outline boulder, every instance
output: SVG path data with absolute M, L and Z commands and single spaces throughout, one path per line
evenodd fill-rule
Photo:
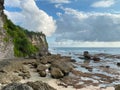
M 100 61 L 100 58 L 96 56 L 93 56 L 93 60 L 96 61 Z
M 38 63 L 34 62 L 30 64 L 34 67 L 32 68 L 37 68 L 38 67 Z
M 40 63 L 45 64 L 51 63 L 56 60 L 61 59 L 61 57 L 58 53 L 58 55 L 54 55 L 42 56 L 39 60 Z
M 40 63 L 44 64 L 48 64 L 48 60 L 47 59 L 43 59 L 39 61 L 41 62 Z
M 91 59 L 91 56 L 88 51 L 84 51 L 84 54 L 83 55 L 85 59 Z
M 22 71 L 22 72 L 17 75 L 21 76 L 23 79 L 27 79 L 31 77 L 30 72 L 25 70 Z
M 45 65 L 41 64 L 39 64 L 37 68 L 37 73 L 38 71 L 41 77 L 46 77 L 46 71 L 47 67 Z
M 16 83 L 12 83 L 10 84 L 9 84 L 2 88 L 2 90 L 35 90 L 31 88 L 33 87 L 28 86 L 27 84 Z
M 40 71 L 44 71 L 48 68 L 43 64 L 39 64 L 37 67 L 37 71 L 39 72 Z
M 42 77 L 46 77 L 47 73 L 46 75 L 46 71 L 39 71 L 39 75 Z
M 119 63 L 118 61 L 117 66 L 120 66 L 120 62 Z
M 31 77 L 30 73 L 19 73 L 21 74 L 17 74 L 20 76 L 24 79 L 27 79 Z
M 55 89 L 47 84 L 48 83 L 44 83 L 41 81 L 37 81 L 35 82 L 27 82 L 27 86 L 28 85 L 34 89 L 32 90 L 57 90 Z
M 41 81 L 37 81 L 35 82 L 28 82 L 24 84 L 20 83 L 12 83 L 5 86 L 0 90 L 57 90 L 55 89 L 47 84 L 48 83 L 44 83 Z
M 44 64 L 48 64 L 51 60 L 51 57 L 50 59 L 51 56 L 42 56 L 39 60 L 40 63 Z
M 51 67 L 55 67 L 60 69 L 64 74 L 64 75 L 68 75 L 69 73 L 69 71 L 70 73 L 73 68 L 73 66 L 70 62 L 66 62 L 62 60 L 57 60 L 53 62 L 52 61 Z
M 60 69 L 55 67 L 51 67 L 50 71 L 51 75 L 51 77 L 58 79 L 63 77 L 64 75 Z

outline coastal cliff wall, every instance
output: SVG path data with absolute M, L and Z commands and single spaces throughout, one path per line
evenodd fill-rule
M 4 0 L 0 0 L 0 59 L 5 58 L 23 57 L 29 56 L 33 54 L 39 54 L 43 55 L 48 53 L 48 45 L 46 40 L 46 36 L 44 34 L 35 32 L 30 32 L 27 30 L 25 30 L 25 29 L 14 24 L 9 20 L 8 21 L 6 14 L 5 16 L 3 9 L 4 11 Z
M 39 56 L 48 54 L 48 45 L 45 34 L 44 34 L 41 32 L 35 32 L 25 31 L 26 34 L 29 39 L 29 40 L 32 44 L 33 45 L 37 48 L 38 52 L 37 53 L 37 57 L 39 54 Z
M 4 15 L 4 11 L 3 13 L 4 5 L 4 0 L 0 0 L 0 58 L 13 58 L 14 56 L 14 51 L 13 50 L 14 46 L 12 42 L 11 40 L 10 42 L 10 40 L 6 42 L 5 40 L 7 35 L 6 30 L 2 27 L 4 27 L 4 19 L 3 21 Z
M 29 36 L 30 42 L 33 42 L 31 43 L 39 49 L 39 54 L 43 55 L 48 53 L 48 44 L 46 40 L 46 36 L 43 34 L 38 35 L 40 34 L 33 34 L 30 38 Z

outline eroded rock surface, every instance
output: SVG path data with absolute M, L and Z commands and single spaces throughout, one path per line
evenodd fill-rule
M 42 82 L 43 81 L 37 81 L 35 82 L 28 82 L 24 84 L 20 83 L 12 83 L 7 85 L 2 88 L 2 90 L 57 90 L 47 84 Z

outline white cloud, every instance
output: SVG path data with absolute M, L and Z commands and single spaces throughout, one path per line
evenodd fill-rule
M 71 40 L 67 40 L 65 41 L 58 42 L 50 43 L 49 42 L 49 46 L 52 47 L 120 47 L 120 42 L 89 42 L 85 41 L 87 42 L 75 41 Z
M 9 17 L 14 23 L 18 24 L 27 29 L 32 31 L 41 32 L 41 31 L 47 35 L 48 36 L 49 36 L 53 33 L 55 32 L 56 28 L 55 20 L 52 20 L 54 19 L 42 10 L 39 9 L 36 4 L 34 0 L 19 0 L 20 2 L 19 6 L 21 9 L 21 11 L 19 12 L 15 11 L 17 12 L 12 12 L 6 11 L 4 12 L 8 15 L 8 19 Z M 10 0 L 6 0 L 5 3 L 9 3 L 7 2 L 9 1 L 10 6 L 11 5 L 10 3 L 14 3 L 14 0 Z M 7 5 L 9 4 L 7 4 L 5 4 Z
M 120 14 L 103 13 L 99 13 L 93 12 L 86 13 L 75 10 L 74 9 L 66 8 L 64 14 L 60 15 L 60 19 L 57 20 L 57 25 L 56 38 L 56 42 L 63 42 L 69 40 L 80 42 L 86 41 L 91 42 L 119 42 L 120 40 Z
M 58 4 L 63 3 L 70 3 L 72 1 L 68 0 L 48 0 L 52 3 L 60 3 Z
M 14 7 L 20 7 L 20 0 L 5 0 L 5 6 Z
M 104 7 L 102 8 L 110 7 L 115 4 L 115 0 L 102 0 L 98 1 L 92 4 L 91 6 L 94 7 Z

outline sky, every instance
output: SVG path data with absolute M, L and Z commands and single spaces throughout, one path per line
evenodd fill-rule
M 38 32 L 42 32 L 47 36 L 47 40 L 49 44 L 49 47 L 120 47 L 120 0 L 5 0 L 5 5 L 4 3 L 5 8 L 4 12 L 5 12 L 9 19 L 11 19 L 14 23 L 23 27 L 28 30 Z

